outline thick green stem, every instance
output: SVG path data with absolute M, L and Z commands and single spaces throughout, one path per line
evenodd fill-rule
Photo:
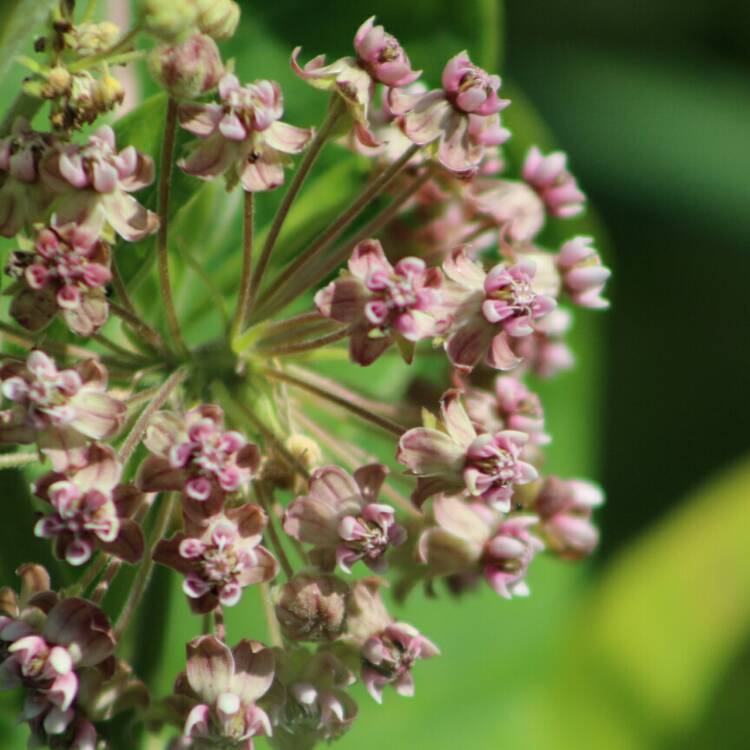
M 167 322 L 177 350 L 184 355 L 187 354 L 187 348 L 183 340 L 174 304 L 169 275 L 168 227 L 169 207 L 171 188 L 178 104 L 176 100 L 170 98 L 167 105 L 164 137 L 161 154 L 158 194 L 158 212 L 160 223 L 157 240 L 157 246 L 160 289 L 167 317 Z
M 346 108 L 342 99 L 336 96 L 331 105 L 327 117 L 313 139 L 302 160 L 275 216 L 252 276 L 249 291 L 250 300 L 249 313 L 254 308 L 256 294 L 259 289 L 272 254 L 284 223 L 295 200 L 320 152 L 332 133 L 337 123 L 344 113 Z
M 287 266 L 269 287 L 269 291 L 262 295 L 259 301 L 259 305 L 263 304 L 274 296 L 274 290 L 283 288 L 287 281 L 303 267 L 319 255 L 325 252 L 349 225 L 364 209 L 368 205 L 390 185 L 395 178 L 405 167 L 420 148 L 416 145 L 412 145 L 393 163 L 379 175 L 373 179 L 343 213 L 307 248 L 296 256 L 293 262 Z
M 243 261 L 239 295 L 231 329 L 233 335 L 244 329 L 248 314 L 251 298 L 251 281 L 254 228 L 254 193 L 245 191 L 243 219 Z

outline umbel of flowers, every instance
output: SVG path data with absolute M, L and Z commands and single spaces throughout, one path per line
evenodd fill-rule
M 141 725 L 132 737 L 165 731 L 172 750 L 251 750 L 256 737 L 282 750 L 302 750 L 336 740 L 357 725 L 357 696 L 367 693 L 378 703 L 414 695 L 422 674 L 440 675 L 428 622 L 404 622 L 392 602 L 423 587 L 463 595 L 483 580 L 503 599 L 530 595 L 535 560 L 542 554 L 577 561 L 592 553 L 600 540 L 593 516 L 604 496 L 595 483 L 546 474 L 543 459 L 554 432 L 529 376 L 549 378 L 574 365 L 566 340 L 575 308 L 606 309 L 605 285 L 610 274 L 590 236 L 572 233 L 557 247 L 544 246 L 541 231 L 583 213 L 586 200 L 563 154 L 520 141 L 526 154 L 514 172 L 501 147 L 512 136 L 499 119 L 506 106 L 499 75 L 480 69 L 465 51 L 421 75 L 398 40 L 370 17 L 355 31 L 352 54 L 329 63 L 321 55 L 301 65 L 299 47 L 291 55 L 291 71 L 330 99 L 323 123 L 287 124 L 281 83 L 222 59 L 221 44 L 239 28 L 241 7 L 233 0 L 139 0 L 131 29 L 96 21 L 63 0 L 35 42 L 22 110 L 8 113 L 0 140 L 0 234 L 9 239 L 0 375 L 0 467 L 29 471 L 30 496 L 11 500 L 33 504 L 34 523 L 5 518 L 19 538 L 51 548 L 54 569 L 27 562 L 17 570 L 22 586 L 0 588 L 0 689 L 19 691 L 30 747 L 78 750 L 109 748 L 124 723 Z M 172 636 L 147 631 L 145 614 L 167 606 L 153 575 L 175 587 L 195 627 L 169 695 L 153 690 L 158 653 L 144 673 L 143 644 Z M 324 148 L 340 160 L 367 159 L 370 173 L 337 214 L 309 201 L 307 218 L 290 227 L 296 201 Z M 162 106 L 161 143 L 147 154 L 130 142 L 139 111 L 126 127 L 99 121 L 128 97 L 117 76 L 144 58 L 163 94 L 148 105 L 149 118 Z M 226 267 L 188 230 L 194 196 L 224 199 L 224 188 L 240 197 L 243 224 Z M 229 309 L 223 328 L 192 324 L 185 305 Z M 255 207 L 271 191 L 284 192 L 266 232 L 255 233 Z M 268 628 L 224 624 L 227 609 L 245 613 L 262 601 Z M 194 273 L 210 291 L 203 300 L 176 287 L 176 270 L 181 282 Z M 397 372 L 401 390 L 377 388 L 384 372 Z

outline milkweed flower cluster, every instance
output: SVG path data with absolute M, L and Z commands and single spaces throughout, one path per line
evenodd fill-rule
M 463 594 L 481 580 L 505 600 L 529 595 L 534 562 L 542 553 L 577 561 L 594 552 L 600 538 L 592 514 L 604 499 L 595 483 L 546 474 L 544 457 L 554 431 L 533 383 L 571 368 L 571 308 L 603 309 L 609 272 L 590 236 L 566 232 L 565 220 L 583 213 L 586 200 L 562 152 L 546 152 L 513 133 L 521 145 L 507 150 L 502 78 L 477 66 L 465 50 L 423 77 L 397 39 L 371 17 L 354 33 L 352 54 L 329 63 L 322 54 L 302 65 L 299 47 L 291 55 L 291 73 L 331 98 L 320 125 L 286 123 L 282 85 L 224 62 L 219 45 L 239 26 L 240 6 L 233 0 L 140 0 L 133 30 L 77 18 L 73 2 L 60 2 L 35 48 L 47 61 L 33 63 L 23 91 L 48 113 L 49 127 L 18 115 L 0 139 L 0 233 L 8 242 L 8 323 L 2 323 L 0 434 L 4 467 L 28 468 L 35 521 L 17 532 L 51 548 L 55 567 L 20 566 L 21 590 L 0 589 L 0 689 L 22 691 L 31 747 L 83 750 L 107 747 L 120 713 L 130 710 L 148 731 L 171 729 L 171 749 L 252 749 L 258 737 L 283 750 L 335 741 L 357 724 L 359 686 L 378 703 L 411 695 L 440 652 L 424 624 L 400 620 L 393 605 L 417 588 Z M 166 608 L 153 573 L 176 587 L 202 633 L 188 642 L 170 695 L 155 694 L 127 661 L 152 634 L 139 613 Z M 286 220 L 322 149 L 371 165 L 359 193 L 333 210 L 323 202 L 290 232 Z M 191 219 L 223 196 L 224 187 L 243 202 L 240 255 L 213 257 Z M 125 96 L 116 72 L 143 57 L 163 94 L 127 122 L 99 123 Z M 254 606 L 259 596 L 265 604 L 267 633 L 226 627 L 225 612 Z M 255 233 L 255 206 L 272 190 L 286 191 L 266 232 Z M 158 112 L 160 145 L 133 134 Z M 211 291 L 204 300 L 190 285 L 193 275 Z M 214 312 L 226 313 L 226 325 L 213 328 Z M 348 375 L 366 367 L 359 389 Z

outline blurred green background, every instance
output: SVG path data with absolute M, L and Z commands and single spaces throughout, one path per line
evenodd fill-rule
M 342 750 L 392 748 L 552 750 L 638 748 L 659 750 L 750 747 L 746 706 L 750 697 L 750 400 L 746 395 L 750 357 L 747 334 L 750 246 L 750 4 L 736 0 L 548 0 L 449 2 L 442 0 L 373 0 L 367 5 L 334 0 L 319 5 L 279 0 L 272 3 L 243 2 L 242 30 L 225 48 L 243 78 L 274 77 L 282 83 L 290 123 L 318 122 L 325 98 L 295 80 L 286 60 L 291 47 L 302 44 L 304 59 L 316 53 L 348 54 L 354 30 L 372 12 L 403 42 L 416 65 L 435 83 L 446 58 L 466 47 L 481 64 L 497 63 L 513 102 L 505 121 L 515 131 L 508 158 L 518 160 L 530 142 L 564 147 L 605 231 L 597 235 L 607 262 L 614 267 L 610 312 L 576 316 L 577 369 L 543 388 L 552 435 L 549 468 L 563 475 L 595 477 L 607 490 L 607 505 L 599 515 L 603 536 L 600 554 L 583 566 L 540 560 L 531 571 L 532 598 L 505 602 L 486 590 L 460 599 L 415 597 L 394 614 L 415 624 L 439 645 L 444 655 L 416 668 L 417 695 L 410 701 L 388 692 L 380 709 L 359 689 L 361 718 L 338 746 Z M 181 663 L 183 642 L 198 631 L 178 590 L 158 577 L 155 597 L 172 597 L 167 642 L 149 642 L 142 664 L 161 651 L 167 655 L 153 682 L 166 691 Z M 214 258 L 223 259 L 234 247 L 237 226 L 227 208 L 204 232 Z M 230 637 L 264 636 L 258 600 L 252 597 L 228 618 Z M 31 542 L 21 550 L 0 548 L 5 566 L 46 551 Z M 0 748 L 22 748 L 24 735 L 12 730 L 9 717 L 0 726 Z M 216 217 L 214 200 L 227 201 L 220 193 L 206 192 L 195 209 Z M 584 222 L 561 225 L 558 238 L 593 229 Z M 313 201 L 335 204 L 338 182 Z M 140 633 L 146 636 L 162 612 L 146 615 Z M 384 396 L 408 385 L 382 379 Z M 149 750 L 165 747 L 161 738 Z

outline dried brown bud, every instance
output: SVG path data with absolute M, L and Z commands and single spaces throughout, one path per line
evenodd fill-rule
M 152 51 L 148 58 L 149 67 L 154 78 L 174 99 L 190 99 L 208 92 L 216 87 L 224 71 L 219 50 L 212 38 L 203 34 L 195 34 L 180 44 L 159 46 Z
M 298 574 L 278 591 L 276 598 L 276 615 L 287 637 L 296 641 L 333 641 L 344 631 L 349 587 L 343 580 L 331 575 Z

